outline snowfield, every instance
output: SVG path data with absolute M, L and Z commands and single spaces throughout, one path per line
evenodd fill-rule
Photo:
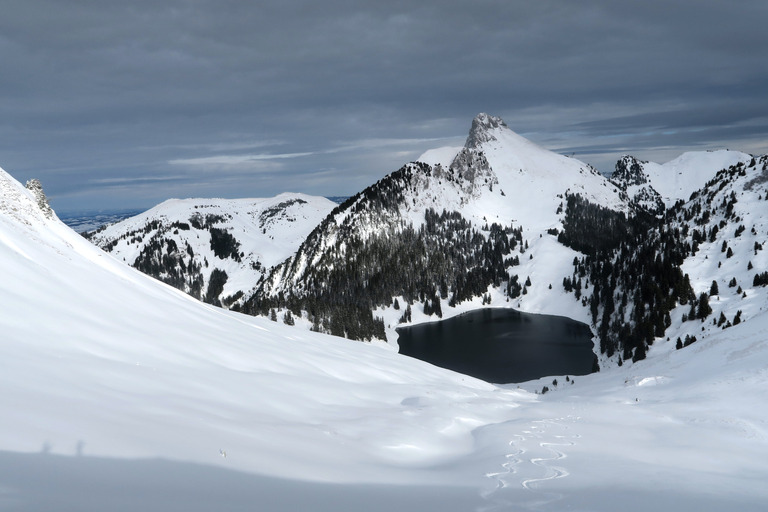
M 768 383 L 767 312 L 755 311 L 742 324 L 712 334 L 681 351 L 661 342 L 652 347 L 647 360 L 576 379 L 559 376 L 517 386 L 496 386 L 395 354 L 388 345 L 353 342 L 207 306 L 132 269 L 87 242 L 55 218 L 45 218 L 29 192 L 0 169 L 0 413 L 0 510 L 145 510 L 438 510 L 442 511 L 675 510 L 763 510 L 768 496 L 768 409 L 764 391 Z M 551 240 L 534 240 L 545 257 Z M 545 396 L 534 393 L 545 385 L 551 389 Z

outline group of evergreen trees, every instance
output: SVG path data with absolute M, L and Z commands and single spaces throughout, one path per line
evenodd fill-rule
M 189 222 L 178 222 L 166 223 L 158 219 L 149 220 L 141 227 L 127 232 L 109 241 L 103 241 L 99 244 L 106 252 L 111 252 L 122 239 L 139 247 L 139 253 L 131 264 L 136 269 L 205 302 L 219 306 L 224 306 L 219 297 L 229 276 L 222 270 L 214 268 L 206 286 L 202 268 L 208 264 L 207 258 L 200 262 L 191 246 L 186 241 L 181 248 L 172 235 L 178 235 L 180 231 L 188 231 L 193 228 L 210 232 L 210 248 L 218 258 L 225 259 L 230 258 L 240 263 L 244 255 L 240 252 L 240 244 L 230 232 L 214 225 L 225 220 L 224 216 L 209 214 L 205 216 L 197 211 L 190 216 Z M 93 241 L 103 228 L 82 235 Z M 228 304 L 235 298 L 229 298 Z
M 589 307 L 593 323 L 596 327 L 601 351 L 610 357 L 618 352 L 623 360 L 644 360 L 648 345 L 652 344 L 655 337 L 662 336 L 671 322 L 670 313 L 677 304 L 686 304 L 695 299 L 688 277 L 679 269 L 686 255 L 681 232 L 666 225 L 657 217 L 640 212 L 630 216 L 590 203 L 580 195 L 568 195 L 563 229 L 558 238 L 560 242 L 586 254 L 582 259 L 574 258 L 574 275 L 563 282 L 564 289 L 575 293 Z
M 734 178 L 746 175 L 743 163 L 721 171 L 700 190 L 694 193 L 687 204 L 680 201 L 662 215 L 652 216 L 639 211 L 630 216 L 594 205 L 579 195 L 567 195 L 563 232 L 557 236 L 560 242 L 585 254 L 583 258 L 574 258 L 574 275 L 563 280 L 563 287 L 589 306 L 593 323 L 597 328 L 601 352 L 611 356 L 618 352 L 621 359 L 643 360 L 647 349 L 656 337 L 662 337 L 671 323 L 670 313 L 678 305 L 690 304 L 690 309 L 683 317 L 683 321 L 704 321 L 712 312 L 709 302 L 711 296 L 720 294 L 717 282 L 713 282 L 708 293 L 694 294 L 688 276 L 682 273 L 681 266 L 685 258 L 696 254 L 701 243 L 714 243 L 718 234 L 730 223 L 741 221 L 734 207 L 738 200 L 735 193 L 726 189 Z M 723 316 L 714 324 L 724 328 L 741 322 L 741 314 L 739 310 L 732 323 Z M 768 286 L 768 272 L 755 274 L 753 286 Z M 725 258 L 733 257 L 733 251 L 724 240 L 721 248 Z M 739 237 L 747 228 L 740 223 L 732 236 Z M 679 349 L 693 342 L 693 338 L 678 342 Z M 755 254 L 762 249 L 762 244 L 755 242 Z M 739 286 L 733 278 L 728 287 Z M 743 293 L 740 286 L 736 293 Z
M 318 261 L 311 265 L 302 276 L 301 287 L 275 296 L 260 293 L 245 305 L 245 312 L 263 314 L 271 308 L 287 308 L 297 313 L 306 310 L 317 329 L 355 339 L 384 338 L 383 321 L 380 326 L 370 313 L 376 307 L 393 305 L 393 297 L 402 297 L 409 308 L 416 303 L 422 304 L 424 314 L 442 317 L 442 299 L 454 305 L 486 293 L 489 285 L 500 287 L 508 281 L 507 268 L 516 261 L 509 255 L 522 239 L 522 230 L 491 223 L 485 231 L 479 230 L 459 213 L 427 209 L 424 222 L 418 229 L 410 224 L 404 227 L 392 226 L 387 230 L 375 232 L 364 238 L 354 233 L 345 237 L 333 248 L 322 253 Z

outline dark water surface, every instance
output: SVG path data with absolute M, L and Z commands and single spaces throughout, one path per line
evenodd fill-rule
M 553 375 L 584 375 L 592 372 L 597 359 L 593 351 L 592 333 L 587 325 L 565 317 L 522 313 L 511 309 L 482 309 L 463 314 L 446 320 L 397 329 L 398 335 L 399 353 L 420 359 L 435 365 L 479 378 L 494 383 L 517 383 Z

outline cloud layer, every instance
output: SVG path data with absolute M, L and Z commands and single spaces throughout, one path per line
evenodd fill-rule
M 551 149 L 572 154 L 608 172 L 619 155 L 627 151 L 645 159 L 665 161 L 688 149 L 730 148 L 763 153 L 768 151 L 768 71 L 766 63 L 768 4 L 764 0 L 723 2 L 679 1 L 457 1 L 391 2 L 339 1 L 243 2 L 239 0 L 96 2 L 85 0 L 7 0 L 0 20 L 0 56 L 4 65 L 0 85 L 0 165 L 18 178 L 40 177 L 56 209 L 150 206 L 171 196 L 268 196 L 287 190 L 326 195 L 350 195 L 433 146 L 461 144 L 474 114 L 484 111 L 503 116 L 512 129 Z

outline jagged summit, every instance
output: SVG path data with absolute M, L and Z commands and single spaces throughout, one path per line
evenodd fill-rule
M 54 213 L 43 190 L 41 182 L 37 179 L 34 178 L 27 181 L 25 188 L 33 193 L 36 199 L 38 206 L 45 216 L 45 217 L 50 219 L 54 217 Z
M 610 182 L 626 193 L 628 197 L 632 200 L 637 207 L 653 215 L 659 215 L 663 214 L 665 207 L 664 201 L 658 191 L 652 185 L 643 167 L 649 163 L 642 161 L 630 155 L 624 155 L 616 163 L 615 170 L 610 178 Z
M 483 113 L 479 113 L 473 120 L 469 134 L 464 147 L 471 149 L 478 149 L 484 143 L 496 140 L 498 139 L 490 132 L 495 129 L 504 128 L 509 129 L 502 118 Z
M 516 133 L 499 117 L 481 113 L 474 118 L 464 147 L 440 147 L 426 152 L 417 160 L 434 167 L 439 165 L 445 168 L 462 167 L 460 160 L 468 161 L 468 154 L 474 153 L 483 157 L 477 161 L 487 162 L 487 168 L 482 171 L 482 182 L 488 184 L 476 211 L 480 220 L 492 211 L 495 218 L 513 218 L 527 229 L 540 230 L 555 228 L 559 225 L 559 211 L 565 193 L 579 194 L 592 202 L 614 210 L 627 211 L 628 207 L 625 195 L 613 186 L 591 166 L 578 160 L 551 151 Z
M 6 216 L 17 219 L 27 225 L 47 220 L 55 219 L 55 213 L 48 204 L 39 181 L 35 179 L 30 180 L 25 188 L 4 170 L 0 169 L 0 213 Z
M 611 176 L 611 181 L 624 189 L 629 186 L 634 185 L 641 185 L 648 182 L 648 177 L 643 171 L 643 165 L 649 163 L 640 160 L 630 155 L 623 155 L 616 163 L 614 172 Z

